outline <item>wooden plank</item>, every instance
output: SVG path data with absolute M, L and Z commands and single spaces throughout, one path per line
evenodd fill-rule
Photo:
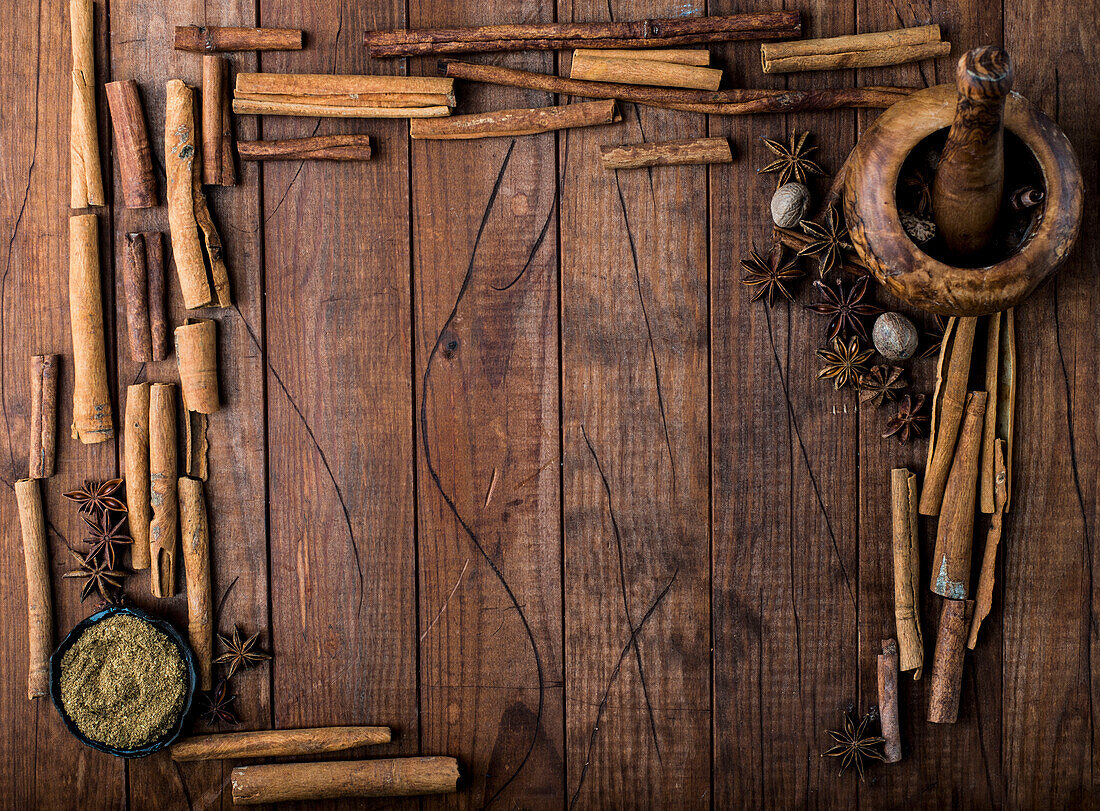
M 564 801 L 561 549 L 559 473 L 557 230 L 555 134 L 469 142 L 414 142 L 412 149 L 412 174 L 419 511 L 422 751 L 457 756 L 470 776 L 469 789 L 446 803 L 450 807 L 561 807 Z M 543 0 L 522 2 L 431 1 L 410 4 L 410 26 L 477 24 L 516 15 L 532 22 L 552 22 L 554 8 Z M 466 84 L 459 89 L 460 112 L 553 104 L 547 93 Z M 502 58 L 509 66 L 542 71 L 553 70 L 552 54 L 510 54 Z M 435 65 L 418 66 L 431 76 Z
M 899 680 L 899 703 L 904 760 L 877 770 L 875 790 L 860 793 L 863 806 L 904 805 L 916 796 L 934 805 L 951 805 L 963 785 L 977 806 L 998 806 L 1004 804 L 1002 763 L 1000 758 L 1001 710 L 1001 652 L 995 618 L 978 650 L 967 654 L 958 723 L 950 726 L 927 723 L 932 654 L 943 600 L 929 592 L 924 576 L 919 591 L 922 630 L 926 648 L 924 676 L 917 683 L 904 673 Z M 890 540 L 890 469 L 905 466 L 923 479 L 927 437 L 903 445 L 880 437 L 895 409 L 892 403 L 878 409 L 860 408 L 860 552 L 859 573 L 860 637 L 864 642 L 859 651 L 861 688 L 865 703 L 877 703 L 877 657 L 879 640 L 896 635 L 893 611 L 893 573 Z M 939 23 L 954 42 L 953 57 L 902 66 L 858 71 L 858 84 L 930 85 L 954 81 L 956 58 L 968 47 L 1000 40 L 1000 7 L 976 2 L 961 3 L 935 2 L 929 7 L 904 9 L 900 24 L 906 27 Z M 887 0 L 859 0 L 858 15 L 866 31 L 899 27 L 898 12 Z M 936 362 L 936 356 L 903 362 L 911 393 L 923 393 L 931 401 Z M 879 286 L 874 295 L 882 308 L 903 312 L 922 328 L 930 318 L 893 298 Z M 922 573 L 929 573 L 937 521 L 921 520 Z M 979 556 L 986 522 L 977 522 L 974 553 Z M 859 114 L 861 128 L 868 126 L 878 114 L 870 111 Z M 994 614 L 1003 601 L 998 594 Z
M 268 605 L 265 493 L 265 436 L 262 287 L 258 170 L 243 165 L 237 187 L 203 187 L 225 247 L 236 308 L 203 313 L 217 320 L 218 373 L 223 405 L 209 420 L 209 476 L 204 489 L 211 530 L 212 595 L 215 607 L 221 606 L 214 625 L 219 633 L 230 634 L 235 623 L 249 633 L 261 632 L 265 647 L 271 638 Z M 116 0 L 112 5 L 111 69 L 114 78 L 133 78 L 139 81 L 155 163 L 162 165 L 165 82 L 179 77 L 201 93 L 201 56 L 172 50 L 171 28 L 161 24 L 163 3 L 146 0 Z M 188 797 L 214 798 L 220 807 L 232 805 L 228 794 L 219 794 L 233 764 L 210 763 L 175 765 L 164 754 L 134 762 L 130 769 L 130 797 L 134 805 L 187 808 Z M 127 384 L 141 380 L 178 381 L 175 355 L 159 363 L 139 364 L 131 360 L 126 337 L 121 271 L 116 282 L 119 403 L 125 402 Z M 268 728 L 271 723 L 270 673 L 267 665 L 238 674 L 231 683 L 244 729 Z M 114 210 L 116 265 L 121 268 L 124 235 L 132 231 L 163 231 L 167 258 L 170 253 L 163 175 L 158 185 L 158 209 L 132 210 L 117 206 Z M 252 0 L 239 0 L 206 13 L 200 1 L 175 6 L 180 19 L 218 25 L 250 25 L 255 17 Z M 180 629 L 186 627 L 186 599 L 180 577 L 180 593 L 169 600 L 155 600 L 149 593 L 147 572 L 131 579 L 134 603 L 172 619 Z M 169 322 L 174 328 L 190 315 L 183 307 L 173 269 L 166 276 Z M 233 72 L 256 69 L 255 54 L 227 54 Z M 238 136 L 255 137 L 255 120 L 241 118 L 233 123 Z M 184 460 L 182 428 L 179 458 Z M 116 186 L 115 200 L 121 201 L 120 187 Z
M 378 139 L 378 155 L 367 163 L 291 162 L 262 167 L 264 274 L 266 291 L 268 472 L 272 620 L 276 678 L 273 699 L 274 725 L 284 728 L 339 724 L 381 724 L 395 728 L 396 743 L 371 751 L 372 756 L 415 753 L 418 747 L 415 560 L 410 325 L 406 125 L 398 121 L 361 122 L 281 118 L 263 120 L 261 137 L 277 139 L 335 132 L 367 132 Z M 335 73 L 390 72 L 398 65 L 369 63 L 354 31 L 405 25 L 400 5 L 303 4 L 290 0 L 262 0 L 258 18 L 263 24 L 307 30 L 309 47 L 300 52 L 263 54 L 259 67 L 268 72 Z
M 563 490 L 565 527 L 566 691 L 568 793 L 571 807 L 648 806 L 708 807 L 710 800 L 710 728 L 707 402 L 707 170 L 703 167 L 659 167 L 637 172 L 605 172 L 598 158 L 602 144 L 706 136 L 705 118 L 623 104 L 621 125 L 570 132 L 560 138 L 561 205 Z M 562 3 L 558 7 L 559 22 L 607 21 L 613 9 L 600 2 Z M 631 18 L 703 13 L 703 5 L 650 2 L 615 13 Z
M 1099 372 L 1096 272 L 1100 259 L 1097 206 L 1086 202 L 1080 242 L 1057 277 L 1016 310 L 1016 341 L 1019 375 L 1012 500 L 1003 543 L 1004 771 L 1010 778 L 1005 797 L 1006 806 L 1095 806 L 1100 759 L 1100 740 L 1093 709 L 1100 700 L 1100 662 L 1096 621 L 1098 596 L 1093 574 L 1099 561 L 1096 534 L 1100 521 L 1100 496 L 1096 472 L 1100 455 L 1100 418 L 1094 389 Z M 1036 9 L 1005 5 L 1005 43 L 1016 65 L 1016 89 L 1059 123 L 1077 150 L 1086 190 L 1097 188 L 1096 146 L 1099 93 L 1093 78 L 1100 51 L 1095 37 L 1081 37 L 1082 30 L 1095 30 L 1096 5 L 1057 1 Z
M 813 351 L 824 344 L 824 323 L 799 305 L 814 301 L 815 262 L 803 262 L 808 276 L 798 285 L 795 303 L 751 304 L 738 262 L 755 244 L 766 252 L 771 225 L 768 204 L 775 187 L 774 176 L 752 176 L 770 157 L 759 138 L 785 139 L 788 135 L 809 129 L 818 148 L 813 155 L 827 171 L 837 171 L 854 138 L 854 116 L 849 111 L 711 121 L 711 135 L 730 135 L 742 159 L 734 173 L 711 169 L 711 257 L 713 521 L 714 699 L 715 805 L 851 807 L 856 798 L 855 780 L 836 777 L 837 762 L 817 757 L 831 745 L 825 730 L 841 728 L 843 710 L 851 703 L 864 710 L 857 694 L 857 419 L 855 394 L 815 380 L 819 364 Z M 740 86 L 797 88 L 851 85 L 844 75 L 762 77 L 757 51 L 737 49 L 725 54 Z M 852 34 L 856 23 L 852 9 L 814 1 L 801 7 L 808 37 Z M 809 184 L 819 202 L 828 180 L 818 179 Z

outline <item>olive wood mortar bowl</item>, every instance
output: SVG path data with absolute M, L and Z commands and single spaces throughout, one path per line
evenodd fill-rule
M 1044 212 L 1016 253 L 997 263 L 983 267 L 955 267 L 929 256 L 907 235 L 900 222 L 895 192 L 901 168 L 912 151 L 928 136 L 951 125 L 957 103 L 957 87 L 945 84 L 922 90 L 888 108 L 858 141 L 847 167 L 844 189 L 844 213 L 853 245 L 876 279 L 895 295 L 917 308 L 941 315 L 974 316 L 1000 311 L 1021 302 L 1062 263 L 1077 238 L 1082 214 L 1083 186 L 1079 165 L 1069 141 L 1057 125 L 1016 92 L 1008 94 L 1003 123 L 1032 152 L 1042 172 L 1045 186 Z

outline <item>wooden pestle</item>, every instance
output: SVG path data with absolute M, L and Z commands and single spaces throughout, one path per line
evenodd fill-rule
M 1004 165 L 1003 139 L 1005 99 L 1013 84 L 1013 68 L 1008 53 L 994 45 L 970 50 L 959 59 L 956 74 L 958 97 L 956 111 L 939 163 L 932 190 L 933 210 L 937 226 L 949 251 L 964 256 L 983 250 L 989 240 L 1000 209 L 1003 189 Z

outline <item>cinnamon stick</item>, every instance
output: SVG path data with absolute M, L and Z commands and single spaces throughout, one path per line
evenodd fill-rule
M 210 576 L 209 530 L 202 481 L 184 476 L 177 479 L 182 547 L 188 606 L 188 632 L 190 645 L 195 655 L 200 689 L 209 690 L 213 685 L 213 625 Z
M 674 49 L 597 49 L 579 48 L 573 51 L 573 59 L 580 57 L 622 58 L 650 60 L 683 65 L 706 66 L 710 65 L 710 52 L 707 48 Z
M 985 367 L 985 386 L 988 396 L 982 436 L 980 492 L 979 502 L 981 512 L 988 514 L 994 512 L 995 467 L 994 444 L 996 437 L 999 371 L 1000 333 L 1002 314 L 998 312 L 990 315 L 987 320 Z
M 354 109 L 366 109 L 370 110 L 394 108 L 403 109 L 453 107 L 455 103 L 453 95 L 435 94 L 374 93 L 366 94 L 340 94 L 320 95 L 304 93 L 294 94 L 270 93 L 260 93 L 236 91 L 234 99 L 242 103 L 238 106 L 270 106 L 274 109 L 283 109 L 296 106 L 304 109 L 323 108 Z M 349 114 L 341 117 L 354 117 Z
M 207 54 L 203 56 L 202 117 L 202 162 L 203 183 L 210 185 L 233 186 L 236 182 L 233 154 L 233 142 L 228 85 L 229 62 L 225 57 Z
M 152 354 L 153 361 L 166 360 L 168 350 L 167 345 L 167 331 L 168 327 L 165 309 L 165 268 L 163 244 L 163 237 L 160 231 L 142 232 L 144 245 L 147 286 L 147 296 Z
M 955 445 L 965 401 L 977 320 L 975 317 L 950 318 L 944 336 L 938 364 L 932 407 L 931 437 L 919 510 L 921 515 L 938 515 L 955 450 Z
M 721 82 L 723 72 L 719 69 L 662 62 L 648 59 L 578 55 L 575 51 L 571 63 L 570 78 L 574 79 L 651 86 L 661 86 L 710 90 L 717 90 Z
M 975 609 L 969 632 L 967 647 L 973 650 L 976 646 L 978 634 L 982 623 L 991 610 L 992 602 L 997 550 L 1001 539 L 1005 505 L 1007 501 L 1006 441 L 998 438 L 995 442 L 995 507 L 986 539 L 979 579 Z
M 953 724 L 957 721 L 959 700 L 961 689 L 965 648 L 964 642 L 974 607 L 974 601 L 945 599 L 942 607 L 933 662 L 928 720 L 933 723 Z
M 59 355 L 32 355 L 31 362 L 31 412 L 29 466 L 28 477 L 32 479 L 48 478 L 53 475 L 55 467 L 57 398 Z
M 621 120 L 615 108 L 615 101 L 608 100 L 529 109 L 513 109 L 450 117 L 446 119 L 428 120 L 415 120 L 410 123 L 410 137 L 414 139 L 472 139 L 476 138 L 526 135 L 567 128 L 589 126 L 612 123 Z
M 413 98 L 419 96 L 429 97 L 431 105 L 455 106 L 454 80 L 449 78 L 382 75 L 338 75 L 316 74 L 260 73 L 238 73 L 235 82 L 235 94 L 291 95 L 364 97 L 381 96 Z M 412 103 L 405 106 L 419 106 Z
M 133 80 L 108 82 L 105 87 L 111 116 L 115 147 L 118 158 L 124 206 L 128 208 L 148 208 L 157 206 L 156 181 L 146 123 L 137 82 Z
M 128 386 L 124 422 L 124 452 L 126 495 L 129 531 L 132 539 L 131 552 L 131 566 L 135 571 L 150 568 L 150 523 L 152 516 L 150 501 L 150 394 L 151 384 L 146 382 Z
M 150 362 L 153 358 L 144 233 L 126 233 L 125 238 L 125 248 L 123 270 L 123 286 L 126 303 L 128 332 L 131 358 L 136 362 Z
M 381 106 L 363 106 L 357 102 L 345 105 L 309 100 L 305 98 L 286 101 L 270 97 L 254 98 L 244 98 L 236 95 L 232 103 L 232 111 L 236 114 L 298 116 L 328 118 L 404 118 L 414 119 L 446 117 L 450 115 L 450 106 L 415 106 L 403 107 Z
M 488 65 L 453 61 L 444 63 L 448 77 L 589 98 L 615 99 L 656 107 L 706 113 L 735 115 L 772 112 L 790 112 L 833 109 L 848 107 L 888 107 L 913 92 L 918 88 L 893 87 L 864 87 L 805 91 L 762 89 L 734 89 L 714 91 L 676 89 L 575 80 L 554 75 Z
M 316 755 L 391 742 L 391 733 L 389 727 L 369 726 L 337 726 L 312 728 L 268 730 L 199 736 L 183 739 L 172 745 L 169 750 L 173 760 L 180 762 L 269 757 Z
M 762 44 L 761 53 L 763 72 L 767 74 L 874 67 L 900 64 L 947 55 L 950 51 L 950 42 L 942 42 L 938 24 L 888 31 L 826 38 Z
M 110 397 L 107 381 L 106 358 L 101 295 L 97 219 L 95 214 L 71 216 L 69 226 L 69 303 L 73 350 L 74 381 L 72 437 L 86 444 L 98 443 L 114 437 Z
M 53 617 L 46 527 L 40 489 L 37 479 L 19 479 L 14 485 L 20 520 L 27 586 L 28 646 L 28 697 L 32 699 L 49 694 L 49 659 L 53 649 Z
M 898 699 L 898 681 L 899 665 L 898 644 L 894 639 L 882 640 L 882 653 L 877 656 L 877 675 L 880 722 L 882 736 L 885 740 L 884 748 L 885 762 L 892 763 L 900 761 L 902 756 Z
M 330 135 L 293 139 L 262 141 L 238 141 L 238 152 L 242 160 L 258 161 L 267 160 L 322 160 L 345 161 L 369 160 L 371 156 L 370 137 L 364 134 L 348 134 L 344 135 Z
M 70 138 L 70 160 L 71 208 L 105 205 L 105 199 L 99 157 L 95 93 L 94 30 L 94 0 L 69 0 L 72 56 Z
M 167 179 L 168 214 L 175 262 L 185 305 L 189 309 L 209 306 L 230 307 L 229 285 L 221 241 L 212 221 L 199 181 L 199 170 L 195 163 L 197 146 L 194 129 L 194 101 L 191 88 L 178 79 L 168 80 L 165 128 L 165 159 Z
M 1004 511 L 1007 512 L 1011 501 L 1012 487 L 1012 466 L 1016 381 L 1016 358 L 1014 309 L 1009 309 L 1003 312 L 1003 321 L 1000 333 L 1000 348 L 998 362 L 999 368 L 998 373 L 997 420 L 996 435 L 1005 441 L 1005 453 L 1006 487 Z
M 923 667 L 923 641 L 919 618 L 919 581 L 920 555 L 918 533 L 916 476 L 903 467 L 891 471 L 892 520 L 893 534 L 892 538 L 894 586 L 895 621 L 899 646 L 899 666 L 902 671 L 914 671 L 913 680 L 920 680 Z
M 208 416 L 200 412 L 187 411 L 185 422 L 186 457 L 185 462 L 185 471 L 187 475 L 205 481 L 208 477 L 208 470 L 207 457 L 209 446 L 207 435 L 208 421 Z
M 236 767 L 231 777 L 234 804 L 257 804 L 325 799 L 391 796 L 411 796 L 429 794 L 454 793 L 459 776 L 457 760 L 447 757 L 407 757 L 390 759 L 327 762 L 289 763 Z
M 175 50 L 205 53 L 231 51 L 301 50 L 303 46 L 302 30 L 296 29 L 226 27 L 192 26 L 176 26 L 174 45 Z
M 733 162 L 728 139 L 721 137 L 714 137 L 617 145 L 605 145 L 600 147 L 601 161 L 605 169 L 625 169 L 655 166 L 724 163 Z
M 152 512 L 149 532 L 151 559 L 150 586 L 154 597 L 169 597 L 175 593 L 175 565 L 177 550 L 177 526 L 178 508 L 176 442 L 175 390 L 174 384 L 154 383 L 150 388 L 149 435 L 150 502 Z
M 491 25 L 478 27 L 380 31 L 367 32 L 363 40 L 372 57 L 387 57 L 451 53 L 578 48 L 658 48 L 664 46 L 757 39 L 778 39 L 801 36 L 801 23 L 798 11 L 766 11 L 719 16 L 640 20 L 632 22 Z
M 971 392 L 967 397 L 962 424 L 943 498 L 938 525 L 930 588 L 933 592 L 950 599 L 965 599 L 968 593 L 972 552 L 974 512 L 978 482 L 981 433 L 987 401 L 987 392 Z
M 189 318 L 175 330 L 175 346 L 184 406 L 187 410 L 208 414 L 215 412 L 219 406 L 216 354 L 216 328 L 214 320 Z

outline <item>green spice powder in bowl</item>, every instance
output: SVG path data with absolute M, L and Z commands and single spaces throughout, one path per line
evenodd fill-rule
M 119 757 L 141 757 L 169 745 L 180 733 L 193 696 L 196 678 L 192 654 L 179 633 L 167 623 L 131 608 L 107 608 L 78 624 L 54 653 L 50 661 L 51 697 L 68 729 L 85 744 Z

